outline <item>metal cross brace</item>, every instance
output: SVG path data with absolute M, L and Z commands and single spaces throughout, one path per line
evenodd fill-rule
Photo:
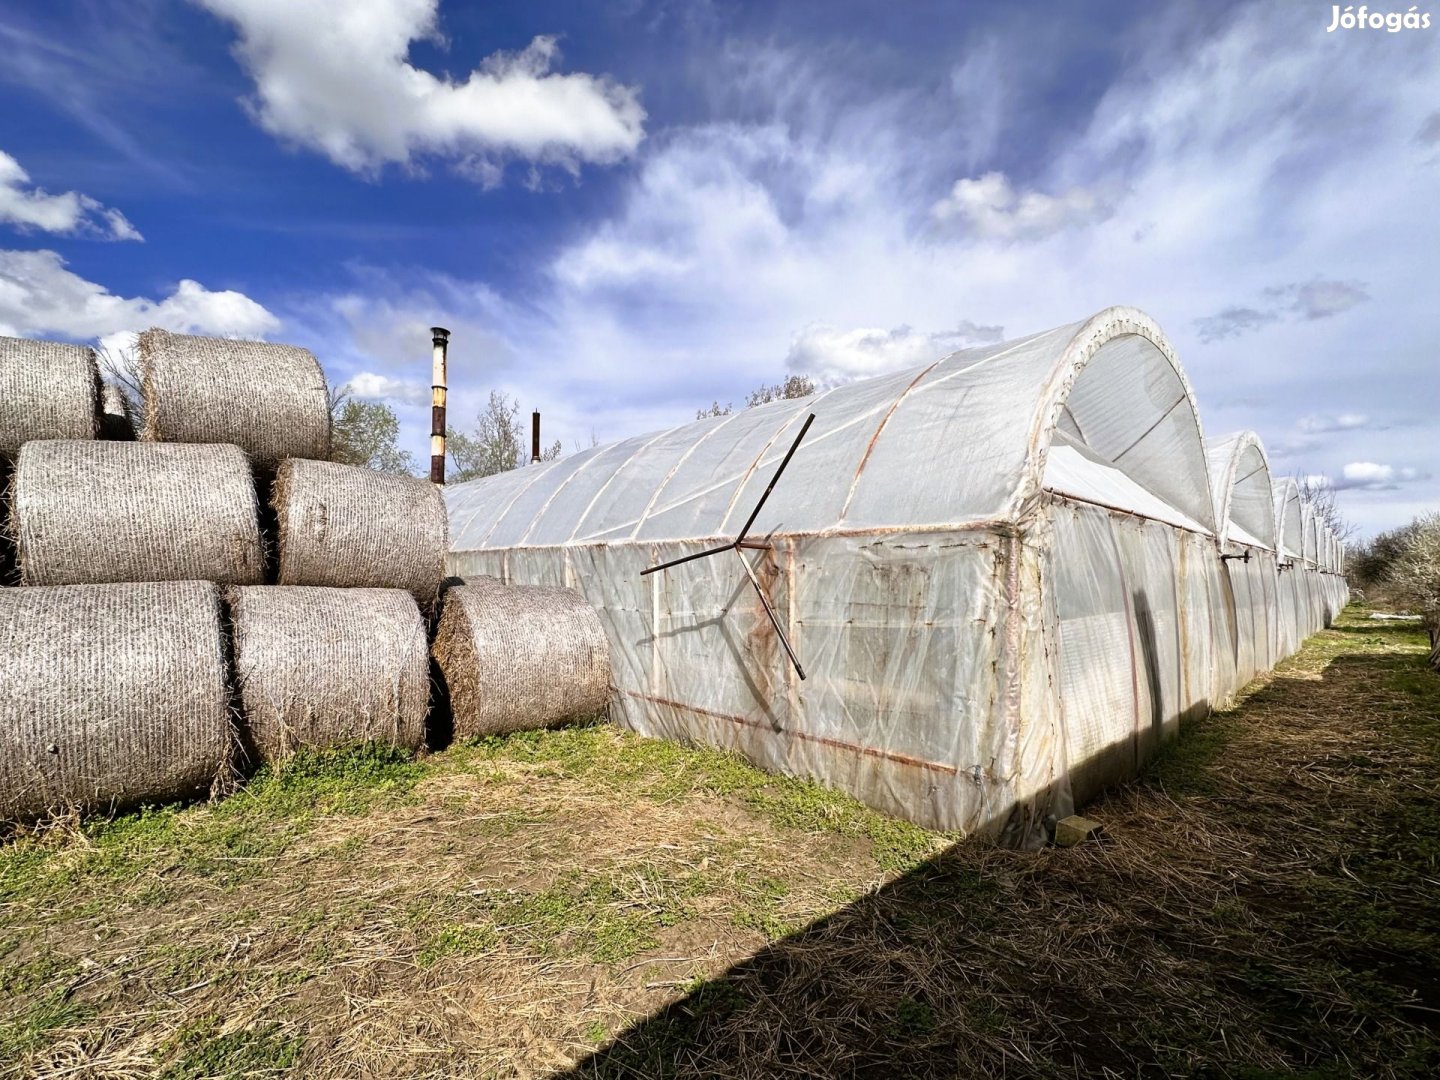
M 744 548 L 767 550 L 769 545 L 747 539 L 749 532 L 781 476 L 815 419 L 815 415 L 810 413 L 752 512 L 734 541 L 698 552 L 692 553 L 641 571 L 644 576 L 688 562 L 733 550 L 739 559 L 800 679 L 806 679 L 804 670 L 786 634 L 749 561 L 742 552 Z

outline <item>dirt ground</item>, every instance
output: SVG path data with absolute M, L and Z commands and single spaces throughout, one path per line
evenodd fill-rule
M 1107 830 L 1106 842 L 1037 853 L 1006 852 L 890 821 L 818 786 L 762 775 L 727 755 L 638 739 L 601 726 L 454 747 L 417 763 L 380 751 L 303 760 L 223 801 L 24 832 L 0 846 L 0 1076 L 74 1077 L 961 1076 L 1428 1076 L 1440 1074 L 1440 677 L 1425 668 L 1422 636 L 1354 608 L 1229 710 L 1198 724 L 1142 778 L 1088 808 Z

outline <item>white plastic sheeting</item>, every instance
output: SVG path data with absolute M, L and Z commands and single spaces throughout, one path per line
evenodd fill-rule
M 644 734 L 732 748 L 766 768 L 819 778 L 883 810 L 932 826 L 1036 842 L 1046 823 L 1107 783 L 1129 776 L 1179 722 L 1233 692 L 1240 677 L 1236 659 L 1234 585 L 1219 557 L 1217 505 L 1193 394 L 1166 338 L 1147 315 L 1113 307 L 1088 320 L 1000 345 L 958 352 L 931 365 L 648 435 L 447 489 L 454 573 L 579 588 L 603 616 L 613 653 L 615 720 Z M 641 570 L 734 539 L 810 413 L 816 421 L 750 533 L 769 549 L 727 552 L 641 578 Z M 802 681 L 792 667 L 737 559 L 748 557 L 810 677 Z M 1252 513 L 1259 488 L 1246 479 L 1229 499 L 1237 536 L 1275 531 Z M 1254 600 L 1246 593 L 1247 620 L 1272 615 L 1280 600 L 1255 560 Z M 1278 633 L 1264 617 L 1264 661 L 1278 654 Z
M 1222 700 L 1261 671 L 1268 670 L 1281 657 L 1276 553 L 1278 540 L 1273 486 L 1267 455 L 1257 434 L 1242 430 L 1209 443 L 1208 457 L 1214 489 L 1218 527 L 1223 540 L 1222 548 L 1230 616 L 1229 639 L 1231 643 L 1229 670 L 1217 669 L 1216 699 Z

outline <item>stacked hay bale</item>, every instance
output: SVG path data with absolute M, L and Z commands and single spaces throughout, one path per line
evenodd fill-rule
M 271 497 L 278 530 L 278 584 L 351 588 L 395 587 L 408 591 L 427 612 L 434 606 L 444 575 L 444 561 L 448 546 L 448 521 L 444 501 L 437 487 L 424 479 L 377 472 L 356 466 L 294 458 L 281 464 Z M 387 507 L 382 515 L 376 507 Z
M 554 726 L 603 714 L 610 696 L 610 665 L 607 639 L 598 615 L 575 589 L 552 587 L 503 585 L 492 578 L 479 578 L 447 589 L 433 649 L 448 690 L 456 737 L 510 733 L 522 729 Z
M 381 741 L 414 750 L 423 744 L 428 703 L 429 679 L 426 625 L 413 598 L 403 590 L 276 586 L 231 589 L 229 603 L 234 630 L 235 673 L 249 740 L 260 761 L 278 761 L 301 746 L 331 746 L 352 742 Z
M 94 349 L 67 344 L 0 336 L 0 481 L 0 521 L 9 519 L 9 491 L 15 459 L 24 443 L 38 439 L 95 439 L 100 421 L 100 380 L 98 360 Z M 12 583 L 14 572 L 14 549 L 9 533 L 0 528 L 0 585 Z
M 101 416 L 101 387 L 97 354 L 90 348 L 53 342 L 0 337 L 0 460 L 12 462 L 23 444 L 37 439 L 96 439 Z
M 214 584 L 190 581 L 0 589 L 0 820 L 31 818 L 68 807 L 101 808 L 201 795 L 228 772 L 233 735 L 219 594 Z
M 141 438 L 149 441 L 234 444 L 246 452 L 258 474 L 270 474 L 288 457 L 328 459 L 331 439 L 327 384 L 319 361 L 306 349 L 286 345 L 191 336 L 151 328 L 138 336 L 144 405 Z
M 63 806 L 106 807 L 194 795 L 232 771 L 281 760 L 301 748 L 377 740 L 414 751 L 426 743 L 432 660 L 428 631 L 439 604 L 449 535 L 444 500 L 429 481 L 331 463 L 329 398 L 323 373 L 313 354 L 290 346 L 210 339 L 150 330 L 139 336 L 143 414 L 136 442 L 124 396 L 105 397 L 91 349 L 0 338 L 0 468 L 13 472 L 2 522 L 16 545 L 18 587 L 0 589 L 0 820 L 32 817 Z M 602 712 L 609 694 L 608 654 L 598 618 L 574 592 L 479 583 L 450 590 L 433 654 L 456 696 L 456 733 L 468 735 L 547 725 Z
M 10 513 L 22 584 L 36 586 L 154 581 L 208 580 L 226 584 L 259 584 L 264 576 L 255 487 L 245 455 L 233 445 L 195 445 L 49 440 L 26 443 L 20 450 L 12 484 Z
M 429 693 L 425 624 L 416 598 L 429 605 L 438 586 L 415 572 L 416 563 L 442 562 L 446 535 L 443 504 L 428 482 L 331 464 L 329 396 L 323 372 L 313 353 L 288 345 L 217 340 L 150 330 L 139 336 L 145 418 L 139 437 L 148 442 L 236 444 L 248 454 L 263 503 L 262 523 L 277 528 L 270 585 L 244 581 L 227 595 L 235 643 L 235 673 L 247 755 L 261 762 L 277 762 L 297 750 L 376 740 L 415 750 L 422 744 Z M 428 508 L 431 501 L 439 506 L 438 527 L 432 512 L 418 528 L 408 519 L 416 507 Z

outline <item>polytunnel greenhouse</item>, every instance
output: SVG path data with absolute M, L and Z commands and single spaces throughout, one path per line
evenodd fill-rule
M 602 615 L 614 657 L 613 719 L 642 734 L 729 748 L 767 769 L 820 779 L 880 809 L 931 826 L 1036 843 L 1049 823 L 1108 784 L 1132 776 L 1161 741 L 1293 649 L 1314 626 L 1307 571 L 1278 573 L 1280 561 L 1305 559 L 1303 519 L 1272 487 L 1258 439 L 1244 435 L 1207 450 L 1190 385 L 1164 333 L 1141 311 L 1112 307 L 1083 322 L 946 357 L 929 365 L 636 438 L 449 488 L 453 574 L 578 588 Z M 742 545 L 731 547 L 811 414 L 815 418 Z M 642 576 L 643 571 L 719 546 L 725 550 Z
M 1263 444 L 1254 432 L 1238 432 L 1209 444 L 1209 469 L 1215 492 L 1216 520 L 1225 571 L 1226 608 L 1233 616 L 1231 657 L 1218 656 L 1216 670 L 1216 697 L 1223 699 L 1227 692 L 1273 666 L 1279 656 L 1279 641 L 1276 525 L 1272 477 Z

